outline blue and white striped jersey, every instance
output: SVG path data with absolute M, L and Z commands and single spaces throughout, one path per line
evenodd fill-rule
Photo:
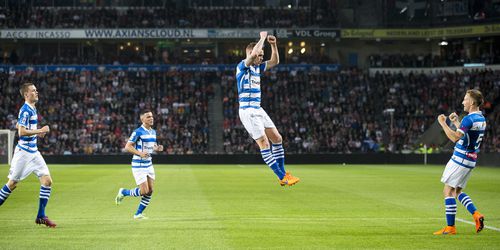
M 239 103 L 240 109 L 252 108 L 256 109 L 260 109 L 261 99 L 261 88 L 260 90 L 261 75 L 266 69 L 267 65 L 267 61 L 257 66 L 253 66 L 245 67 L 245 60 L 242 60 L 237 66 L 236 72 L 237 88 L 238 86 Z
M 486 126 L 486 121 L 484 117 L 480 111 L 470 113 L 462 119 L 462 121 L 458 130 L 464 134 L 457 142 L 455 146 L 454 151 L 452 158 L 453 161 L 461 166 L 468 168 L 474 168 L 476 164 L 477 157 L 477 153 L 479 152 L 480 145 L 484 135 Z
M 26 103 L 21 107 L 18 118 L 18 126 L 24 127 L 28 130 L 36 130 L 37 128 L 38 118 L 36 108 L 33 107 Z M 35 153 L 38 151 L 37 146 L 37 135 L 33 135 L 31 136 L 20 136 L 17 146 L 21 149 L 30 153 Z
M 156 144 L 156 131 L 153 129 L 148 130 L 143 125 L 134 131 L 131 135 L 128 141 L 135 144 L 135 149 L 142 152 L 146 152 L 150 154 L 149 158 L 142 158 L 138 155 L 133 155 L 132 162 L 132 168 L 146 168 L 152 166 L 152 159 L 151 154 L 153 153 L 153 148 Z

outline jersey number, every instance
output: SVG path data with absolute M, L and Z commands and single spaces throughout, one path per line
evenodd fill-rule
M 478 150 L 480 146 L 481 142 L 483 139 L 484 134 L 480 134 L 477 139 L 475 144 L 476 146 L 475 145 L 475 150 Z

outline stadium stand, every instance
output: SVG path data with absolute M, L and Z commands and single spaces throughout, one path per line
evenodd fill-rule
M 149 108 L 155 111 L 157 131 L 166 131 L 159 134 L 158 139 L 167 146 L 166 151 L 171 154 L 207 153 L 208 131 L 207 105 L 208 99 L 212 94 L 211 85 L 217 80 L 214 73 L 206 72 L 187 73 L 177 72 L 84 72 L 80 73 L 54 72 L 45 73 L 31 72 L 31 73 L 11 75 L 2 73 L 0 77 L 2 93 L 0 100 L 1 127 L 15 129 L 16 111 L 22 104 L 18 91 L 19 82 L 32 81 L 37 83 L 41 96 L 40 105 L 50 108 L 40 110 L 41 121 L 54 126 L 39 147 L 47 154 L 120 154 L 128 137 L 138 125 L 138 109 Z
M 456 90 L 478 87 L 485 90 L 486 103 L 485 108 L 488 124 L 495 124 L 499 122 L 498 106 L 495 112 L 491 104 L 500 98 L 500 71 L 492 71 L 488 70 L 457 73 L 441 73 L 430 75 L 416 73 L 408 75 L 380 73 L 372 77 L 357 68 L 334 73 L 316 72 L 269 72 L 263 84 L 263 105 L 282 132 L 286 147 L 290 153 L 313 153 L 322 152 L 335 153 L 378 152 L 382 151 L 398 153 L 413 152 L 418 147 L 420 135 L 436 121 L 437 114 L 443 113 L 460 112 L 462 108 L 463 91 Z M 224 137 L 225 153 L 238 153 L 257 152 L 258 149 L 249 143 L 249 139 L 237 116 L 238 112 L 238 105 L 235 98 L 237 90 L 229 71 L 222 79 L 224 98 Z M 494 126 L 489 126 L 486 138 L 482 146 L 483 152 L 499 152 L 500 130 Z M 395 108 L 393 131 L 390 131 L 389 117 L 383 114 L 383 109 Z
M 177 7 L 173 5 L 169 8 L 150 7 L 120 8 L 58 7 L 43 7 L 23 8 L 13 5 L 0 11 L 0 28 L 167 28 L 172 27 L 179 28 L 233 28 L 236 22 L 241 27 L 261 28 L 266 27 L 333 27 L 337 26 L 333 13 L 325 9 L 329 8 L 328 1 L 318 1 L 318 4 L 326 4 L 325 8 L 285 8 L 265 7 L 261 8 L 249 7 L 189 7 Z
M 370 67 L 405 67 L 409 68 L 422 67 L 437 67 L 458 66 L 462 66 L 467 63 L 500 64 L 500 52 L 498 49 L 492 53 L 484 52 L 478 56 L 472 58 L 465 55 L 463 50 L 458 50 L 446 57 L 441 57 L 437 55 L 425 54 L 418 55 L 410 54 L 377 54 L 371 55 L 367 58 Z
M 485 111 L 490 125 L 500 122 L 499 108 L 491 105 L 500 98 L 500 71 L 487 70 L 456 73 L 443 73 L 428 75 L 417 73 L 408 75 L 379 73 L 372 77 L 357 68 L 337 72 L 301 71 L 283 72 L 273 71 L 266 73 L 263 86 L 263 105 L 282 132 L 287 151 L 291 153 L 317 153 L 392 152 L 397 153 L 414 152 L 418 145 L 421 134 L 435 122 L 437 113 L 461 112 L 462 89 L 477 87 L 485 90 Z M 222 88 L 224 144 L 224 153 L 256 153 L 257 149 L 239 121 L 237 97 L 234 72 L 226 71 L 221 73 L 203 72 L 88 72 L 77 73 L 59 72 L 39 73 L 35 72 L 14 75 L 2 74 L 1 88 L 8 94 L 1 96 L 0 127 L 14 129 L 17 114 L 13 113 L 22 104 L 19 100 L 17 87 L 21 81 L 31 80 L 39 83 L 42 97 L 40 104 L 51 108 L 40 111 L 43 121 L 57 125 L 45 139 L 49 142 L 56 140 L 60 143 L 40 143 L 42 148 L 49 154 L 120 154 L 127 137 L 136 124 L 134 114 L 142 107 L 152 108 L 157 114 L 158 131 L 165 130 L 166 134 L 159 133 L 171 154 L 207 153 L 209 120 L 207 114 L 208 100 L 213 97 L 213 83 L 220 83 Z M 483 152 L 500 152 L 500 132 L 498 127 L 489 126 L 482 148 Z M 383 114 L 383 109 L 395 108 L 392 133 L 390 129 L 389 117 Z M 452 103 L 456 106 L 447 106 Z

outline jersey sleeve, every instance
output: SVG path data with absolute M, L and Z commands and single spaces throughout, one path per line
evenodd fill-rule
M 135 143 L 136 143 L 140 135 L 135 131 L 131 134 L 131 135 L 128 141 L 128 142 Z
M 237 68 L 241 71 L 245 71 L 250 68 L 245 65 L 245 60 L 247 59 L 243 60 L 237 65 Z
M 30 115 L 29 111 L 25 110 L 22 110 L 19 115 L 18 120 L 18 125 L 21 126 L 28 128 L 29 126 Z
M 472 121 L 467 115 L 462 121 L 460 125 L 460 126 L 461 127 L 456 130 L 462 133 L 462 134 L 466 134 L 472 126 Z
M 267 61 L 259 65 L 260 69 L 260 70 L 261 74 L 263 71 L 264 73 L 267 68 Z

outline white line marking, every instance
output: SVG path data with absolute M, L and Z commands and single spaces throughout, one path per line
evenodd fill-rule
M 239 221 L 243 220 L 248 221 L 258 221 L 279 222 L 288 223 L 291 221 L 312 222 L 324 222 L 347 221 L 353 220 L 370 221 L 390 220 L 393 221 L 415 221 L 438 220 L 442 220 L 442 217 L 416 218 L 401 217 L 399 218 L 391 217 L 393 218 L 373 217 L 344 217 L 340 218 L 330 217 L 311 217 L 307 218 L 301 217 L 289 217 L 285 218 L 281 217 L 256 217 L 222 216 L 207 216 L 193 217 L 173 216 L 171 217 L 150 217 L 148 221 L 165 221 L 185 223 L 199 222 L 230 221 L 236 220 Z M 133 221 L 133 219 L 128 217 L 100 218 L 68 218 L 63 217 L 59 220 L 94 223 L 95 221 L 102 222 L 120 222 Z M 0 222 L 23 221 L 32 221 L 25 219 L 0 219 Z M 455 220 L 468 224 L 475 225 L 475 223 L 458 218 Z M 500 229 L 495 227 L 485 225 L 485 228 L 500 232 Z
M 237 166 L 243 168 L 245 168 L 245 165 L 238 164 Z
M 456 219 L 456 220 L 461 222 L 473 225 L 475 225 L 475 222 L 471 222 L 463 219 L 457 218 Z M 484 228 L 485 228 L 496 231 L 500 232 L 500 229 L 498 228 L 485 225 Z
M 230 221 L 234 220 L 261 221 L 276 221 L 289 223 L 290 221 L 313 222 L 326 222 L 359 220 L 366 221 L 379 221 L 384 220 L 403 221 L 401 220 L 409 221 L 442 220 L 442 217 L 430 218 L 408 218 L 404 217 L 398 218 L 390 218 L 368 217 L 344 217 L 340 218 L 330 217 L 311 217 L 307 218 L 301 217 L 289 217 L 285 218 L 281 217 L 238 217 L 240 216 L 214 217 L 209 216 L 205 217 L 185 217 L 173 216 L 171 217 L 149 217 L 149 220 L 158 221 L 177 221 L 181 222 L 200 221 Z M 87 221 L 91 222 L 96 221 L 128 221 L 133 219 L 126 217 L 100 218 L 73 218 L 63 217 L 58 219 L 64 220 L 81 221 Z M 14 219 L 0 219 L 0 222 L 15 221 L 30 221 L 32 220 Z

